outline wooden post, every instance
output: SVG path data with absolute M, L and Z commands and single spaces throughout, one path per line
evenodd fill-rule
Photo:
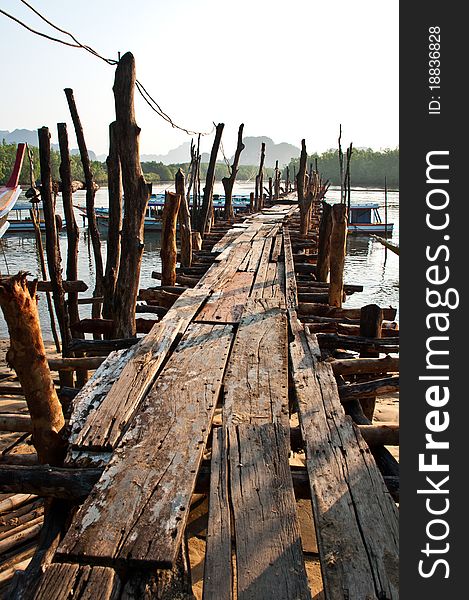
M 381 338 L 381 330 L 383 319 L 383 311 L 377 304 L 371 304 L 362 307 L 360 317 L 360 335 L 369 338 Z M 376 397 L 366 398 L 360 399 L 360 403 L 362 407 L 363 412 L 368 419 L 372 422 L 374 413 L 376 401 Z M 379 358 L 379 352 L 370 352 L 362 351 L 360 354 L 360 358 Z
M 58 135 L 61 159 L 59 171 L 60 171 L 62 198 L 66 224 L 67 238 L 67 271 L 66 269 L 67 280 L 74 281 L 78 279 L 78 254 L 79 230 L 75 218 L 73 209 L 72 184 L 69 150 L 67 127 L 65 123 L 58 123 Z M 78 305 L 78 294 L 73 292 L 68 294 L 68 311 L 71 323 L 75 323 L 79 321 Z
M 164 285 L 174 286 L 176 283 L 176 269 L 177 257 L 176 234 L 176 227 L 177 219 L 181 198 L 180 194 L 176 194 L 171 192 L 166 192 L 163 212 L 162 223 L 161 249 L 162 273 L 161 284 Z
M 67 100 L 75 131 L 85 178 L 86 190 L 86 210 L 88 222 L 88 230 L 91 238 L 95 263 L 96 275 L 95 289 L 92 296 L 98 297 L 103 295 L 103 263 L 102 259 L 100 237 L 97 225 L 96 216 L 94 208 L 94 201 L 96 190 L 92 172 L 91 165 L 82 127 L 75 101 L 72 89 L 68 88 L 64 90 Z M 92 305 L 92 314 L 93 318 L 99 318 L 101 315 L 101 306 L 99 302 Z
M 48 365 L 40 328 L 37 304 L 35 282 L 29 290 L 25 272 L 21 272 L 14 276 L 0 279 L 0 303 L 10 334 L 10 348 L 7 354 L 7 362 L 14 368 L 22 387 L 31 417 L 33 430 L 33 440 L 40 462 L 59 466 L 63 460 L 64 446 L 61 433 L 65 423 L 60 403 L 58 399 Z
M 254 192 L 250 192 L 250 198 L 249 211 L 250 213 L 254 212 L 255 204 L 255 196 Z
M 116 122 L 112 122 L 109 128 L 109 154 L 106 161 L 107 166 L 108 178 L 109 213 L 108 226 L 107 249 L 106 267 L 103 285 L 103 293 L 104 297 L 103 310 L 103 318 L 107 319 L 111 319 L 113 314 L 113 306 L 115 290 L 117 281 L 121 249 L 122 205 L 122 177 L 120 161 L 117 144 Z
M 263 177 L 264 173 L 263 173 L 265 157 L 265 144 L 263 141 L 261 144 L 261 148 L 260 163 L 258 176 L 259 196 L 259 200 L 257 210 L 261 210 L 264 204 L 263 199 L 264 195 L 263 184 Z
M 257 174 L 255 178 L 255 183 L 254 202 L 254 211 L 258 211 L 260 206 L 259 191 L 259 175 Z
M 273 199 L 273 178 L 271 177 L 269 177 L 269 202 L 272 203 Z
M 222 135 L 224 127 L 224 123 L 219 123 L 216 127 L 216 133 L 211 152 L 206 178 L 206 183 L 204 188 L 204 192 L 198 230 L 199 230 L 202 236 L 206 233 L 210 233 L 213 205 L 213 190 L 215 179 L 215 173 L 216 163 Z
M 317 281 L 322 282 L 327 282 L 329 272 L 330 250 L 330 242 L 332 227 L 332 206 L 323 200 L 322 205 L 322 213 L 319 227 L 318 248 L 318 253 L 316 269 L 316 273 Z
M 184 174 L 182 170 L 178 169 L 175 178 L 175 185 L 176 193 L 181 196 L 178 215 L 181 250 L 181 266 L 190 267 L 192 262 L 192 238 L 190 214 L 186 196 L 185 193 L 185 185 Z
M 289 166 L 287 166 L 286 169 L 286 181 L 285 190 L 287 194 L 290 192 L 290 175 Z
M 35 234 L 36 244 L 40 262 L 42 279 L 45 281 L 47 280 L 46 265 L 39 221 L 38 212 L 34 204 L 33 204 L 30 210 L 30 215 L 33 225 Z M 50 319 L 51 329 L 57 353 L 61 353 L 61 347 L 57 332 L 51 296 L 47 290 L 46 294 L 46 298 Z M 34 201 L 38 201 L 40 194 L 36 188 L 35 181 L 33 159 L 32 153 L 28 145 L 28 155 L 30 170 L 30 184 L 36 195 Z
M 66 224 L 67 238 L 67 268 L 66 272 L 67 280 L 72 281 L 78 280 L 78 257 L 79 229 L 75 217 L 73 209 L 73 193 L 67 127 L 65 123 L 58 123 L 58 135 L 61 160 L 59 169 L 61 181 L 62 200 Z M 78 307 L 78 292 L 68 292 L 68 298 L 67 305 L 69 320 L 70 324 L 78 323 L 80 319 Z M 87 370 L 77 370 L 77 383 L 80 388 L 88 381 L 88 374 Z M 84 339 L 84 334 L 78 331 L 75 334 L 77 338 Z M 64 385 L 69 385 L 73 382 L 69 380 L 63 381 Z M 61 375 L 62 381 L 65 376 Z
M 343 297 L 343 273 L 345 261 L 346 249 L 347 227 L 347 210 L 345 204 L 335 204 L 332 208 L 332 228 L 330 240 L 330 276 L 329 299 L 329 305 L 341 308 Z
M 305 189 L 306 183 L 307 153 L 305 141 L 304 138 L 301 142 L 302 147 L 301 149 L 299 170 L 297 177 L 297 183 L 298 201 L 300 213 L 300 235 L 306 235 L 308 231 L 309 221 L 308 217 L 309 215 L 309 205 L 307 201 L 307 193 Z
M 234 217 L 232 202 L 232 192 L 238 171 L 239 161 L 241 153 L 245 147 L 242 140 L 244 124 L 240 124 L 238 131 L 237 145 L 231 169 L 230 176 L 222 179 L 222 183 L 225 191 L 225 196 L 224 219 L 228 220 Z
M 46 231 L 46 249 L 48 269 L 52 286 L 54 304 L 62 340 L 62 356 L 67 356 L 71 338 L 68 315 L 65 305 L 65 297 L 62 282 L 62 272 L 60 251 L 55 218 L 55 202 L 53 197 L 50 156 L 50 134 L 47 126 L 38 130 L 41 179 L 41 193 Z
M 274 173 L 274 200 L 278 200 L 280 193 L 280 185 L 279 174 L 278 159 L 276 162 Z
M 192 248 L 194 252 L 197 252 L 201 250 L 202 246 L 202 238 L 199 231 L 193 231 L 191 235 L 192 235 Z
M 126 52 L 117 65 L 113 90 L 115 98 L 117 143 L 122 172 L 122 179 L 125 202 L 121 244 L 121 254 L 113 308 L 113 338 L 134 337 L 136 333 L 135 312 L 139 286 L 141 263 L 144 245 L 144 220 L 150 194 L 141 169 L 139 153 L 139 141 L 140 129 L 135 121 L 134 102 L 134 95 L 136 76 L 134 56 Z

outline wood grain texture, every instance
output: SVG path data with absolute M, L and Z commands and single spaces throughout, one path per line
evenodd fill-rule
M 89 414 L 84 422 L 81 418 L 79 432 L 75 423 L 72 429 L 71 443 L 74 447 L 91 448 L 99 452 L 113 449 L 121 438 L 126 426 L 150 387 L 178 334 L 184 333 L 194 315 L 208 296 L 208 291 L 203 288 L 195 290 L 188 290 L 180 295 L 163 320 L 157 323 L 145 337 L 124 356 L 124 361 L 120 370 L 111 366 L 111 374 L 107 374 L 108 382 L 105 386 L 105 394 L 101 394 L 101 400 Z
M 231 524 L 230 507 L 228 493 L 228 467 L 227 438 L 226 431 L 222 426 L 214 430 L 213 439 L 210 478 L 209 511 L 204 573 L 203 600 L 232 600 L 232 575 Z
M 266 238 L 265 241 L 263 250 L 256 274 L 253 287 L 251 294 L 252 298 L 263 298 L 263 292 L 268 270 L 271 250 L 272 246 L 272 238 Z
M 290 348 L 293 379 L 299 407 L 300 424 L 304 441 L 325 593 L 328 599 L 338 600 L 343 598 L 398 599 L 398 523 L 396 507 L 385 487 L 383 480 L 366 444 L 341 407 L 332 367 L 326 363 L 319 363 L 309 348 L 315 345 L 315 338 L 304 331 L 294 330 L 295 339 Z
M 59 564 L 55 563 L 48 566 L 39 583 L 38 587 L 33 596 L 33 600 L 67 600 L 71 598 L 80 598 L 80 600 L 111 600 L 117 597 L 121 586 L 119 578 L 114 570 L 109 568 L 84 566 L 68 563 Z
M 296 311 L 298 306 L 298 298 L 297 287 L 293 254 L 290 236 L 288 228 L 285 227 L 283 231 L 284 245 L 285 278 L 286 284 L 286 301 L 287 309 L 290 310 Z
M 257 423 L 280 422 L 288 424 L 288 367 L 287 344 L 287 323 L 285 311 L 281 308 L 278 300 L 261 299 L 257 300 L 249 299 L 246 304 L 233 347 L 224 381 L 225 394 L 224 417 L 226 423 Z
M 196 321 L 204 322 L 223 323 L 239 323 L 240 318 L 253 284 L 254 273 L 239 271 L 234 274 L 232 279 L 220 290 L 215 291 L 208 300 L 197 317 Z
M 223 375 L 233 336 L 232 326 L 193 324 L 174 352 L 146 398 L 101 478 L 86 501 L 79 510 L 72 525 L 59 548 L 59 554 L 67 560 L 72 556 L 106 566 L 121 564 L 156 567 L 171 566 L 175 561 L 189 510 L 189 505 L 222 383 Z
M 287 429 L 277 424 L 252 425 L 244 424 L 229 428 L 230 463 L 230 486 L 233 510 L 237 566 L 237 588 L 239 600 L 311 599 L 305 570 L 292 481 L 288 462 L 289 450 Z

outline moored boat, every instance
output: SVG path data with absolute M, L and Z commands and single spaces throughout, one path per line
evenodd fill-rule
M 21 189 L 18 183 L 23 162 L 26 145 L 22 143 L 17 145 L 17 152 L 12 172 L 6 185 L 0 187 L 0 237 L 2 237 L 10 225 L 8 218 L 11 211 L 14 207 L 21 192 Z
M 363 203 L 350 206 L 350 211 L 348 225 L 348 232 L 351 233 L 377 234 L 392 235 L 394 223 L 384 223 L 379 212 L 379 203 Z

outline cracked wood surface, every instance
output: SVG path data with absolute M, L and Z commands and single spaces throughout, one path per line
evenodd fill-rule
M 193 324 L 177 347 L 141 406 L 99 481 L 86 501 L 79 510 L 72 525 L 58 549 L 58 554 L 67 560 L 72 558 L 106 566 L 126 563 L 135 566 L 171 566 L 175 561 L 189 510 L 189 505 L 222 384 L 223 375 L 233 336 L 231 326 Z
M 293 324 L 294 339 L 290 346 L 293 379 L 299 407 L 300 424 L 305 445 L 307 469 L 309 476 L 325 594 L 329 600 L 343 600 L 343 598 L 398 599 L 398 524 L 397 509 L 388 492 L 368 447 L 361 435 L 342 409 L 332 368 L 329 364 L 317 362 L 318 350 L 316 337 Z
M 288 459 L 289 455 L 288 429 L 278 424 L 267 423 L 262 425 L 241 424 L 229 428 L 230 484 L 236 548 L 236 571 L 238 600 L 271 600 L 275 598 L 302 600 L 311 600 L 304 562 L 292 482 Z
M 232 279 L 220 290 L 213 293 L 208 300 L 195 320 L 200 322 L 227 323 L 238 323 L 242 313 L 248 296 L 251 290 L 254 277 L 254 273 L 239 271 L 234 274 Z
M 228 489 L 228 475 L 227 436 L 225 428 L 219 427 L 214 430 L 211 463 L 209 503 L 209 511 L 204 571 L 203 600 L 232 600 L 232 540 L 230 509 Z
M 112 600 L 118 597 L 121 587 L 120 579 L 113 569 L 98 566 L 93 567 L 67 563 L 53 563 L 47 567 L 32 598 L 34 600 L 65 600 L 69 598 L 79 598 L 83 600 Z
M 224 381 L 225 396 L 223 409 L 225 423 L 262 423 L 280 421 L 287 425 L 289 420 L 288 399 L 288 354 L 287 321 L 285 312 L 277 299 L 249 299 L 239 325 Z

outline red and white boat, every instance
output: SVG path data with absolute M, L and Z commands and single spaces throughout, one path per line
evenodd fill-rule
M 24 156 L 25 152 L 26 144 L 22 143 L 18 144 L 16 157 L 13 169 L 10 178 L 5 186 L 0 186 L 0 239 L 9 227 L 8 217 L 9 213 L 13 209 L 18 198 L 21 192 L 21 188 L 18 184 Z

